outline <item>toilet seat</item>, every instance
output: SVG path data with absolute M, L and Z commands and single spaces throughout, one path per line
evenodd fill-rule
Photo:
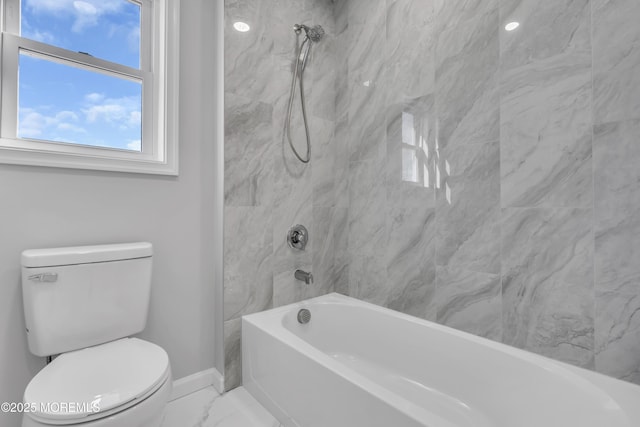
M 52 425 L 65 425 L 82 423 L 97 420 L 117 413 L 139 403 L 156 392 L 167 380 L 170 375 L 169 361 L 166 353 L 160 346 L 135 338 L 127 338 L 61 355 L 43 369 L 34 377 L 25 390 L 24 401 L 36 410 L 28 415 L 39 422 Z

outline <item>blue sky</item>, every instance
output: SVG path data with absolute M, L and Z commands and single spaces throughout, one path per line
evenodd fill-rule
M 19 77 L 19 137 L 134 150 L 139 150 L 141 137 L 141 84 L 127 80 L 65 65 L 21 53 Z M 139 69 L 140 47 L 140 10 L 137 4 L 124 0 L 22 0 L 21 36 L 78 52 L 85 52 L 97 57 Z

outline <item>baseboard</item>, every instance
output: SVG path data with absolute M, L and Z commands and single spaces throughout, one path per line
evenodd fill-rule
M 213 386 L 219 393 L 222 393 L 224 381 L 222 375 L 215 367 L 207 370 L 201 371 L 185 377 L 178 379 L 173 382 L 173 387 L 170 401 L 177 399 L 207 387 Z
M 224 375 L 220 373 L 217 369 L 213 368 L 213 379 L 212 384 L 214 388 L 219 392 L 217 393 L 223 394 L 224 392 Z

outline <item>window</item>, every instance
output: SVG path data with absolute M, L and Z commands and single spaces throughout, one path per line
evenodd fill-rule
M 178 0 L 1 0 L 3 13 L 1 70 L 0 133 L 0 162 L 7 163 L 176 175 L 178 162 L 177 141 L 177 32 Z

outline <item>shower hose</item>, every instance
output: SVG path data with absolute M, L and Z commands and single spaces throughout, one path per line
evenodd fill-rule
M 310 162 L 311 150 L 311 145 L 309 128 L 307 119 L 303 77 L 311 47 L 311 42 L 308 34 L 296 51 L 296 58 L 293 77 L 291 85 L 286 121 L 285 125 L 286 129 L 286 135 L 290 146 L 294 154 L 301 162 L 306 163 Z M 291 117 L 293 104 L 296 92 L 296 80 L 299 81 L 301 105 L 303 119 L 306 138 L 306 154 L 303 158 L 297 151 L 293 143 L 291 135 Z

